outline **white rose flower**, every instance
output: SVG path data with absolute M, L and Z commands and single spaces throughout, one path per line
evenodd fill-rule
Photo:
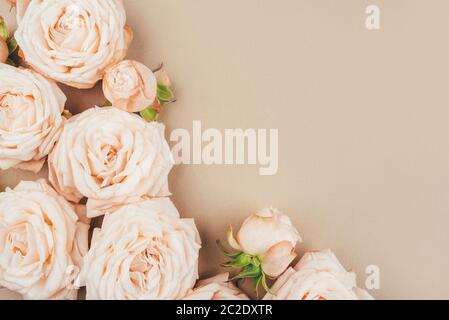
M 116 107 L 129 112 L 139 112 L 145 109 L 154 103 L 157 95 L 157 82 L 156 77 L 150 69 L 141 63 L 130 60 L 125 60 L 107 69 L 103 81 L 103 91 L 106 98 Z
M 113 107 L 106 108 L 92 108 L 71 118 L 66 124 L 59 140 L 49 158 L 49 179 L 57 191 L 73 202 L 78 202 L 84 197 L 88 197 L 87 208 L 89 217 L 99 216 L 112 207 L 139 200 L 143 196 L 158 197 L 170 195 L 168 188 L 168 175 L 174 163 L 170 149 L 164 135 L 164 125 L 154 122 L 150 124 L 140 117 Z
M 30 70 L 17 68 L 4 64 L 0 64 L 0 169 L 5 170 L 13 167 L 32 171 L 36 173 L 42 168 L 46 157 L 52 149 L 59 135 L 63 125 L 63 119 L 62 114 L 66 100 L 65 96 L 55 83 Z
M 43 179 L 37 182 L 22 182 L 14 189 L 8 189 L 0 195 L 0 286 L 21 294 L 26 299 L 75 299 L 78 291 L 72 285 L 76 275 L 76 271 L 82 266 L 82 259 L 88 248 L 88 225 L 80 221 L 73 207 L 62 197 L 57 194 Z
M 208 279 L 199 281 L 194 289 L 190 291 L 184 300 L 249 300 L 248 296 L 245 294 L 231 282 L 229 282 L 229 273 L 224 273 Z
M 234 249 L 251 256 L 256 257 L 260 260 L 262 271 L 269 277 L 275 278 L 282 274 L 296 257 L 295 248 L 298 241 L 302 241 L 298 232 L 291 222 L 289 217 L 276 209 L 272 208 L 266 209 L 252 215 L 245 220 L 237 234 L 235 239 L 231 228 L 228 232 L 228 242 Z
M 192 219 L 180 219 L 178 211 L 167 197 L 153 200 L 146 200 L 119 208 L 112 214 L 106 215 L 101 229 L 96 229 L 93 236 L 91 248 L 84 261 L 83 277 L 86 283 L 87 291 L 87 299 L 102 300 L 168 300 L 179 299 L 185 296 L 194 285 L 198 277 L 198 258 L 200 246 L 199 234 Z
M 122 0 L 17 0 L 18 26 L 15 37 L 26 62 L 36 70 L 50 78 L 73 87 L 81 89 L 91 88 L 102 78 L 105 68 L 123 59 L 126 55 L 129 44 L 132 38 L 132 30 L 126 26 L 126 15 Z
M 263 300 L 369 300 L 373 299 L 366 291 L 356 287 L 356 276 L 353 272 L 349 272 L 345 270 L 336 257 L 330 250 L 319 252 L 307 253 L 294 268 L 288 269 L 277 281 Z

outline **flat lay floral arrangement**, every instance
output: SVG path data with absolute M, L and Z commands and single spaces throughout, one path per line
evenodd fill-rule
M 26 299 L 76 299 L 80 297 L 79 289 L 85 288 L 86 299 L 145 299 L 150 300 L 173 299 L 199 300 L 246 299 L 250 296 L 268 300 L 300 300 L 373 299 L 366 291 L 357 287 L 355 274 L 345 269 L 330 250 L 306 253 L 295 265 L 297 244 L 303 240 L 287 215 L 271 207 L 249 216 L 236 232 L 229 226 L 226 243 L 216 242 L 228 272 L 208 279 L 199 280 L 198 263 L 201 246 L 200 236 L 192 219 L 183 219 L 169 197 L 168 176 L 174 164 L 169 146 L 165 138 L 165 126 L 157 121 L 160 111 L 176 100 L 170 79 L 163 66 L 154 71 L 138 61 L 126 60 L 127 51 L 133 40 L 133 31 L 126 23 L 126 13 L 121 0 L 9 0 L 16 10 L 18 27 L 15 33 L 11 33 L 4 21 L 0 19 L 0 170 L 14 168 L 38 173 L 47 162 L 49 173 L 47 180 L 24 181 L 0 193 L 0 290 L 14 291 Z M 70 112 L 70 103 L 57 84 L 61 83 L 80 90 L 92 88 L 98 81 L 102 81 L 105 103 L 75 115 Z M 239 288 L 242 282 L 251 282 L 254 292 L 245 292 Z

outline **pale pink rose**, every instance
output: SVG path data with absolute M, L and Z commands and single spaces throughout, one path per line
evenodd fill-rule
M 172 85 L 171 79 L 170 78 L 166 70 L 165 70 L 162 65 L 161 68 L 157 71 L 155 72 L 155 76 L 158 84 L 161 84 L 167 87 L 171 87 Z
M 199 250 L 201 246 L 198 232 L 192 219 L 181 219 L 177 210 L 168 198 L 152 199 L 121 207 L 111 214 L 106 215 L 101 229 L 96 229 L 93 236 L 91 247 L 84 261 L 84 268 L 82 274 L 87 290 L 87 299 L 98 300 L 170 300 L 183 298 L 193 286 L 198 278 L 198 260 Z
M 105 68 L 121 60 L 126 56 L 127 50 L 132 38 L 132 30 L 126 26 L 126 15 L 122 0 L 17 0 L 18 29 L 14 35 L 21 49 L 22 55 L 28 64 L 41 73 L 59 82 L 81 89 L 91 88 L 102 78 Z
M 155 122 L 149 123 L 138 116 L 113 107 L 103 108 L 95 107 L 71 118 L 66 124 L 59 140 L 49 158 L 49 179 L 57 191 L 73 202 L 77 203 L 84 197 L 88 198 L 87 207 L 89 217 L 99 216 L 112 207 L 139 200 L 142 196 L 158 197 L 171 195 L 168 188 L 168 175 L 174 163 L 170 149 L 164 135 L 164 125 Z
M 82 266 L 82 259 L 88 248 L 88 233 L 89 225 L 81 222 L 72 205 L 54 191 L 43 179 L 37 182 L 21 182 L 15 189 L 8 189 L 0 195 L 0 285 L 20 294 L 26 299 L 75 299 L 77 294 L 77 288 L 73 286 L 74 275 Z
M 106 98 L 116 107 L 129 112 L 139 112 L 152 105 L 155 101 L 157 93 L 157 82 L 156 77 L 150 69 L 141 63 L 130 60 L 126 60 L 112 66 L 106 70 L 103 80 L 103 91 Z
M 184 299 L 185 300 L 249 300 L 248 296 L 245 294 L 231 282 L 229 280 L 229 273 L 224 273 L 208 279 L 199 281 L 194 289 L 190 291 Z
M 336 257 L 329 249 L 325 251 L 307 253 L 294 268 L 288 269 L 276 282 L 264 299 L 265 300 L 369 300 L 373 299 L 366 291 L 357 287 L 356 280 L 356 276 L 353 272 L 349 272 L 345 270 Z
M 302 241 L 298 232 L 291 222 L 288 216 L 276 209 L 265 209 L 256 214 L 252 215 L 245 220 L 237 234 L 236 239 L 233 238 L 232 233 L 228 234 L 228 243 L 235 249 L 251 255 L 260 257 L 262 264 L 262 270 L 269 276 L 275 278 L 282 274 L 295 258 L 296 254 L 294 251 L 297 243 Z
M 61 132 L 63 124 L 62 114 L 66 100 L 65 96 L 55 83 L 30 70 L 17 68 L 4 64 L 0 64 L 0 168 L 4 170 L 14 167 L 35 172 L 36 173 L 41 169 L 47 156 L 52 149 Z

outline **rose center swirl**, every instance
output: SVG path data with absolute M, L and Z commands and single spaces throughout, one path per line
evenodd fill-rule
M 160 243 L 156 236 L 153 239 L 144 250 L 137 255 L 132 261 L 129 270 L 130 280 L 133 284 L 140 289 L 146 288 L 152 285 L 151 283 L 154 275 L 158 273 L 159 264 L 163 261 L 161 257 L 161 251 L 159 247 Z

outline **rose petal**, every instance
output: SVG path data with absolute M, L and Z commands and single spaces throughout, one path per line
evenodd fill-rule
M 262 269 L 269 277 L 276 278 L 280 275 L 287 269 L 290 264 L 296 257 L 296 253 L 294 252 L 294 248 L 289 241 L 283 241 L 271 247 L 262 257 Z
M 229 273 L 224 273 L 208 279 L 199 281 L 194 289 L 189 292 L 189 294 L 182 300 L 249 300 L 248 296 L 245 294 L 231 282 L 229 282 Z

